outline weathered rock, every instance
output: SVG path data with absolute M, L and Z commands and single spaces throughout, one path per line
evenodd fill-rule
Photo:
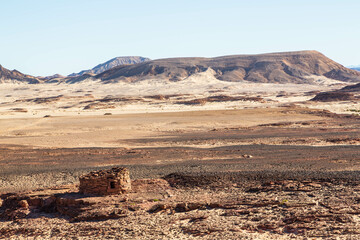
M 33 198 L 29 198 L 27 201 L 29 205 L 29 206 L 38 208 L 42 206 L 42 199 L 38 197 L 31 197 Z
M 50 197 L 43 199 L 41 209 L 43 210 L 41 211 L 48 212 L 55 212 L 56 210 L 56 197 L 54 196 L 50 196 Z
M 174 209 L 175 207 L 174 205 L 166 204 L 157 204 L 153 206 L 147 211 L 150 213 L 155 213 L 169 209 Z
M 191 203 L 180 203 L 176 205 L 175 210 L 175 211 L 180 212 L 186 212 L 198 209 L 206 209 L 207 204 L 205 203 L 192 202 L 194 203 L 189 202 Z
M 84 211 L 80 212 L 70 220 L 71 222 L 88 221 L 95 221 L 113 219 L 117 219 L 122 218 L 127 216 L 126 211 L 122 209 L 116 209 L 111 208 L 107 209 L 98 209 L 90 211 Z
M 6 209 L 4 213 L 2 214 L 1 218 L 5 219 L 6 220 L 13 220 L 25 218 L 30 214 L 30 210 L 26 208 L 21 208 L 19 209 L 14 209 L 16 210 L 10 209 Z
M 29 208 L 29 205 L 27 201 L 25 200 L 20 200 L 18 204 L 21 208 L 27 208 L 25 209 Z

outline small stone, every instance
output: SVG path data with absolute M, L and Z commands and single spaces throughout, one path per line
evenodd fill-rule
M 18 205 L 23 208 L 29 208 L 29 205 L 27 201 L 26 200 L 23 200 L 19 201 Z
M 316 183 L 310 183 L 306 185 L 316 188 L 321 188 L 321 185 Z

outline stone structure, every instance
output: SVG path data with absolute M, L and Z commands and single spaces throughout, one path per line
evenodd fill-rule
M 126 168 L 116 167 L 118 168 L 114 168 L 107 170 L 95 171 L 88 174 L 84 175 L 79 178 L 80 182 L 79 189 L 80 193 L 88 194 L 103 195 L 114 195 L 123 193 L 131 189 L 131 182 L 129 172 Z

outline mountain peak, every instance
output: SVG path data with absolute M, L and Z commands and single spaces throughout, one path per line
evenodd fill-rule
M 121 57 L 116 57 L 109 60 L 108 61 L 98 65 L 93 68 L 88 70 L 84 70 L 78 73 L 74 73 L 69 75 L 69 77 L 77 77 L 86 74 L 99 74 L 112 68 L 117 66 L 135 64 L 151 60 L 148 58 L 143 57 L 139 56 L 123 56 Z

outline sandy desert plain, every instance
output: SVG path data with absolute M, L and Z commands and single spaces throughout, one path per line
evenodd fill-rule
M 205 71 L 178 82 L 160 82 L 154 79 L 139 82 L 107 84 L 95 81 L 85 81 L 71 84 L 63 83 L 25 84 L 8 82 L 0 84 L 0 216 L 0 239 L 191 239 L 360 239 L 360 131 L 359 100 L 322 102 L 310 100 L 319 92 L 336 90 L 352 84 L 317 76 L 315 84 L 292 84 L 237 82 L 228 82 L 215 79 Z M 127 167 L 130 171 L 133 189 L 127 194 L 98 197 L 77 194 L 78 177 L 93 170 L 108 169 L 117 166 Z

